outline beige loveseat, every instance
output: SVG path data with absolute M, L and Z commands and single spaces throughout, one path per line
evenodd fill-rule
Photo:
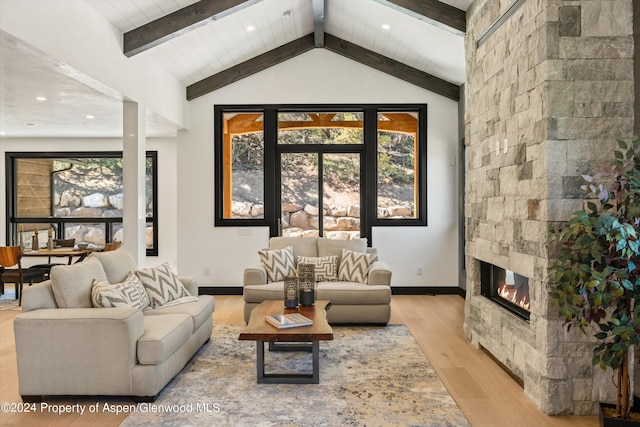
M 337 267 L 338 271 L 342 260 L 342 249 L 355 252 L 372 254 L 376 260 L 372 263 L 363 282 L 345 280 L 317 281 L 316 286 L 316 300 L 330 300 L 331 306 L 327 314 L 328 322 L 334 324 L 387 324 L 390 316 L 391 289 L 390 285 L 392 273 L 385 262 L 377 260 L 377 252 L 375 248 L 367 248 L 366 239 L 346 240 L 337 240 L 314 237 L 309 238 L 293 237 L 275 237 L 270 239 L 269 250 L 279 250 L 292 247 L 296 263 L 299 256 L 316 258 L 323 257 L 337 257 Z M 244 308 L 244 321 L 248 322 L 252 309 L 264 301 L 284 299 L 284 290 L 283 281 L 269 281 L 267 271 L 263 262 L 259 261 L 244 270 L 243 288 Z
M 97 395 L 130 396 L 139 401 L 153 401 L 166 384 L 180 371 L 195 353 L 211 337 L 214 300 L 210 295 L 191 298 L 196 301 L 144 310 L 130 307 L 106 308 L 93 308 L 91 294 L 94 278 L 120 284 L 138 266 L 129 252 L 122 248 L 115 251 L 93 254 L 83 261 L 70 266 L 56 266 L 52 268 L 51 279 L 25 289 L 22 303 L 23 313 L 17 316 L 14 323 L 19 383 L 19 391 L 24 401 L 37 401 L 48 395 Z M 197 281 L 187 278 L 178 278 L 191 295 L 198 295 Z

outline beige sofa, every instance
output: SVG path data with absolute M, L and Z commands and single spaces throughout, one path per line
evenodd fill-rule
M 196 301 L 144 310 L 129 307 L 117 308 L 93 308 L 91 304 L 91 290 L 93 278 L 105 279 L 112 283 L 122 282 L 129 272 L 137 269 L 135 260 L 125 249 L 93 254 L 84 261 L 70 266 L 57 266 L 52 269 L 52 279 L 25 289 L 23 299 L 23 313 L 17 316 L 14 323 L 19 383 L 19 391 L 24 401 L 38 401 L 45 395 L 96 395 L 131 396 L 137 401 L 153 401 L 166 384 L 180 371 L 196 352 L 211 337 L 214 300 L 212 296 L 199 296 Z M 198 295 L 197 282 L 188 278 L 178 278 L 191 295 Z
M 390 317 L 391 288 L 390 284 L 392 274 L 386 263 L 376 260 L 371 266 L 365 283 L 349 281 L 320 281 L 316 283 L 316 300 L 330 300 L 331 306 L 327 314 L 327 321 L 332 324 L 387 324 Z M 292 237 L 275 237 L 270 239 L 269 250 L 277 250 L 292 246 L 295 259 L 299 256 L 312 257 L 338 256 L 338 266 L 341 261 L 342 249 L 363 253 L 377 254 L 376 248 L 367 248 L 366 239 L 348 240 L 337 240 L 314 237 L 310 238 Z M 267 282 L 267 272 L 263 264 L 259 261 L 244 269 L 243 287 L 244 309 L 244 321 L 248 322 L 252 309 L 264 301 L 284 299 L 284 290 L 283 281 Z

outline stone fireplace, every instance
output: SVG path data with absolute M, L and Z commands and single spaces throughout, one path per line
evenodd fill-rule
M 574 211 L 582 208 L 581 176 L 611 156 L 617 140 L 632 138 L 634 121 L 633 5 L 631 0 L 477 0 L 468 8 L 466 39 L 467 81 L 465 87 L 465 243 L 467 293 L 464 330 L 471 343 L 487 351 L 523 383 L 524 391 L 541 410 L 548 414 L 593 414 L 597 412 L 597 401 L 612 399 L 611 374 L 591 366 L 592 341 L 585 335 L 566 331 L 550 302 L 549 270 L 554 260 L 549 245 L 549 227 L 566 221 Z M 493 293 L 497 282 L 505 281 L 508 300 L 525 278 L 527 289 L 527 308 L 515 309 Z M 490 278 L 491 287 L 482 286 Z
M 528 278 L 485 262 L 481 262 L 481 294 L 526 321 L 529 321 L 530 313 L 530 300 Z

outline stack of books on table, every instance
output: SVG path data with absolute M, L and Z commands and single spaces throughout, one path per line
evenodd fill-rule
M 305 326 L 309 326 L 313 324 L 312 320 L 298 313 L 289 313 L 291 314 L 278 315 L 274 315 L 266 316 L 265 320 L 269 323 L 275 326 L 279 329 L 297 327 Z

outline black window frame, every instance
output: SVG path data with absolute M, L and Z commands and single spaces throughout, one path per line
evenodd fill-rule
M 427 189 L 427 108 L 427 104 L 280 104 L 246 105 L 221 104 L 213 106 L 214 122 L 214 225 L 222 227 L 249 227 L 262 226 L 269 227 L 271 237 L 277 236 L 280 232 L 277 219 L 279 196 L 279 173 L 277 157 L 283 152 L 362 152 L 361 175 L 361 207 L 361 237 L 368 238 L 371 245 L 372 226 L 428 226 L 427 208 L 428 204 Z M 418 166 L 417 191 L 420 196 L 416 207 L 418 214 L 416 218 L 378 218 L 377 209 L 378 200 L 377 181 L 377 154 L 378 114 L 391 112 L 416 112 L 418 116 Z M 224 194 L 223 117 L 225 113 L 263 113 L 264 127 L 264 218 L 239 219 L 235 218 L 224 218 Z M 364 139 L 363 144 L 343 144 L 338 148 L 333 145 L 325 146 L 318 144 L 309 147 L 305 145 L 277 145 L 279 112 L 285 113 L 296 112 L 363 112 L 363 125 Z
M 61 233 L 66 223 L 92 223 L 105 225 L 105 243 L 111 242 L 113 224 L 124 222 L 122 217 L 15 217 L 16 212 L 17 196 L 15 189 L 15 160 L 25 158 L 59 159 L 64 158 L 106 158 L 123 157 L 123 151 L 105 151 L 89 152 L 85 151 L 79 152 L 56 151 L 56 152 L 5 152 L 6 212 L 6 245 L 15 244 L 18 240 L 18 223 L 54 223 L 58 224 L 57 231 Z M 159 251 L 158 208 L 158 151 L 146 151 L 145 158 L 150 158 L 152 162 L 152 175 L 153 179 L 152 190 L 153 216 L 145 218 L 145 222 L 153 224 L 153 247 L 146 249 L 146 256 L 158 256 Z M 59 234 L 56 238 L 65 238 Z

